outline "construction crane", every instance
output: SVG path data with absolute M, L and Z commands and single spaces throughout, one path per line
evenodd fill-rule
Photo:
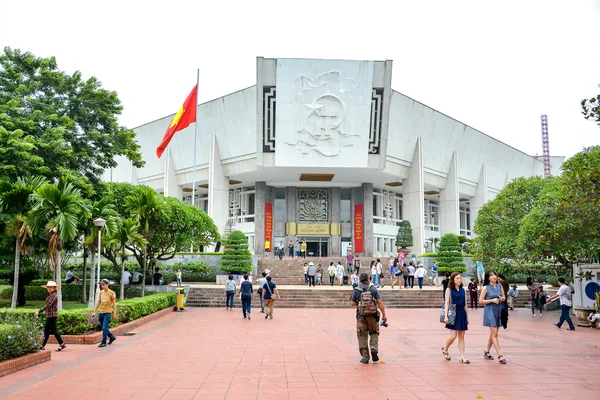
M 549 145 L 549 141 L 548 124 L 547 115 L 541 115 L 542 144 L 543 150 L 544 178 L 549 177 L 551 174 L 550 158 Z

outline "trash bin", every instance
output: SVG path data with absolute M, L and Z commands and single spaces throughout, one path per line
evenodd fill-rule
M 176 310 L 181 312 L 184 308 L 185 287 L 176 287 Z

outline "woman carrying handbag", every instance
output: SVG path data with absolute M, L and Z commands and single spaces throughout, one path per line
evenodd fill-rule
M 460 357 L 458 362 L 466 364 L 470 364 L 469 360 L 465 358 L 465 333 L 468 328 L 468 315 L 466 305 L 466 294 L 463 287 L 461 273 L 453 272 L 449 279 L 448 287 L 445 294 L 444 315 L 444 319 L 445 327 L 451 331 L 450 337 L 446 341 L 446 343 L 442 350 L 443 355 L 446 360 L 451 360 L 449 353 L 449 348 L 458 336 Z M 452 313 L 449 308 L 455 308 L 454 318 L 452 318 Z

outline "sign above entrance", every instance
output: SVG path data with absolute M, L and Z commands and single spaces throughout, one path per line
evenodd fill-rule
M 330 235 L 330 224 L 297 224 L 297 235 Z

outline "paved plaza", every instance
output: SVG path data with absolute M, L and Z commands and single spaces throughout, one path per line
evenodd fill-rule
M 353 309 L 276 309 L 274 320 L 263 320 L 264 315 L 254 312 L 252 321 L 243 320 L 240 309 L 228 312 L 223 309 L 191 308 L 182 313 L 174 313 L 138 329 L 135 336 L 122 336 L 112 345 L 102 350 L 95 346 L 69 345 L 64 352 L 53 352 L 51 361 L 0 379 L 0 398 L 13 400 L 20 399 L 230 399 L 482 399 L 599 399 L 600 395 L 597 388 L 600 332 L 585 328 L 572 332 L 554 327 L 558 312 L 546 312 L 543 318 L 533 318 L 526 308 L 511 313 L 509 329 L 500 331 L 500 339 L 507 366 L 483 359 L 482 354 L 488 331 L 481 324 L 482 310 L 471 313 L 471 325 L 466 337 L 469 365 L 459 364 L 456 344 L 449 350 L 453 361 L 444 361 L 440 350 L 448 333 L 438 321 L 439 311 L 435 309 L 393 309 L 388 312 L 390 328 L 381 328 L 379 364 L 361 365 L 359 361 Z

